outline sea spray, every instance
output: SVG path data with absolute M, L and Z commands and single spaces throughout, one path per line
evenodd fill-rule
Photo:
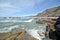
M 17 22 L 17 20 L 1 20 L 0 22 Z
M 31 20 L 20 21 L 21 22 L 32 22 L 33 20 L 34 19 L 29 19 Z
M 31 29 L 27 31 L 29 34 L 38 40 L 42 40 L 41 36 L 38 34 L 38 30 L 32 29 Z
M 16 26 L 5 27 L 2 29 L 0 29 L 1 34 L 3 32 L 9 32 L 13 29 L 18 28 L 20 27 L 18 25 L 14 25 Z
M 45 27 L 45 23 L 44 25 L 40 24 L 36 24 L 36 20 L 38 20 L 38 18 L 34 18 L 36 19 L 32 18 L 28 19 L 30 18 L 23 19 L 25 18 L 23 18 L 19 20 L 12 20 L 8 19 L 10 20 L 5 20 L 4 22 L 4 20 L 0 22 L 0 26 L 1 24 L 0 28 L 0 32 L 11 32 L 12 30 L 16 30 L 14 29 L 19 27 L 26 30 L 30 35 L 38 40 L 42 40 L 42 39 L 38 32 L 42 31 L 40 30 L 44 31 L 46 26 Z M 21 27 L 21 25 L 22 25 L 22 26 Z M 37 28 L 37 29 L 36 30 L 36 28 Z M 27 31 L 27 29 L 28 29 L 28 30 Z M 44 36 L 45 36 L 45 35 L 44 34 Z
M 23 19 L 19 20 L 1 20 L 0 22 L 32 22 L 33 20 L 34 19 L 30 19 L 26 20 L 28 19 L 22 20 Z
M 10 31 L 15 28 L 18 28 L 20 26 L 16 25 L 14 26 L 12 26 L 7 29 Z

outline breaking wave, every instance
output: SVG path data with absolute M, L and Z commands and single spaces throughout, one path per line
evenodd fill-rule
M 38 40 L 42 40 L 41 36 L 38 34 L 38 30 L 34 29 L 31 29 L 27 31 L 29 34 Z
M 24 21 L 19 21 L 22 22 L 32 22 L 34 20 L 32 19 Z
M 42 36 L 40 36 L 38 32 L 40 32 L 45 29 L 42 29 L 43 28 L 42 25 L 39 25 L 39 24 L 35 24 L 35 22 L 34 22 L 35 20 L 37 20 L 37 18 L 34 19 L 21 19 L 21 20 L 2 20 L 2 21 L 0 21 L 0 22 L 20 22 L 20 23 L 17 23 L 15 24 L 13 23 L 13 24 L 8 24 L 8 23 L 6 25 L 14 25 L 14 26 L 8 26 L 8 27 L 6 27 L 4 26 L 4 28 L 0 29 L 0 32 L 11 32 L 13 29 L 21 27 L 22 29 L 26 29 L 27 32 L 28 32 L 29 35 L 30 35 L 38 40 L 42 40 Z M 31 23 L 24 23 L 24 22 L 31 22 Z M 37 29 L 34 28 L 37 27 Z M 41 35 L 43 35 L 42 33 Z M 41 30 L 39 31 L 39 30 Z M 33 20 L 34 20 L 34 21 Z M 33 22 L 32 21 L 33 21 Z M 5 24 L 5 23 L 4 23 Z M 2 25 L 3 25 L 3 24 Z M 22 26 L 21 25 L 22 25 Z M 45 26 L 45 25 L 44 26 Z M 31 27 L 31 28 L 30 28 Z M 44 32 L 44 31 L 43 31 Z
M 1 34 L 3 32 L 9 32 L 13 30 L 11 29 L 19 28 L 19 26 L 17 25 L 14 26 L 6 27 L 2 29 L 0 29 Z
M 32 22 L 34 20 L 32 19 L 28 20 L 23 20 L 25 21 L 19 20 L 4 20 L 0 21 L 1 22 Z

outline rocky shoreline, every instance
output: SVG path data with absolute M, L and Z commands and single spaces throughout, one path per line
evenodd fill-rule
M 5 33 L 0 33 L 0 40 L 37 40 L 37 39 L 28 34 L 25 29 L 17 28 L 16 27 L 13 33 L 13 31 L 11 32 L 5 32 L 7 33 L 3 32 Z M 55 21 L 51 19 L 52 20 L 39 20 L 35 22 L 39 24 L 43 24 L 47 23 L 47 28 L 45 29 L 49 30 L 49 31 L 46 31 L 46 33 L 47 35 L 45 36 L 48 36 L 48 32 L 51 30 L 50 29 L 54 30 L 54 25 L 56 21 Z M 38 33 L 41 37 L 40 33 L 41 32 Z M 15 33 L 15 31 L 16 31 L 16 32 Z
M 38 24 L 43 24 L 47 23 L 47 27 L 48 26 L 52 29 L 53 28 L 55 27 L 53 27 L 56 21 L 56 19 L 52 19 L 48 20 L 39 20 L 35 22 Z
M 55 22 L 56 24 L 56 19 L 51 19 L 49 20 L 39 20 L 35 22 L 38 24 L 43 24 L 47 23 L 46 30 L 46 36 L 48 37 L 47 40 L 49 37 L 49 32 L 52 31 L 50 30 L 55 31 L 54 26 Z M 51 35 L 53 36 L 52 33 Z
M 20 31 L 17 30 L 17 32 L 5 32 L 7 33 L 3 32 L 5 33 L 0 33 L 0 40 L 14 40 L 18 37 L 21 35 L 21 38 L 24 32 L 24 29 L 22 32 L 22 29 L 19 29 Z M 19 39 L 20 38 L 18 38 L 18 39 Z
M 3 32 L 5 33 L 0 33 L 0 40 L 27 40 L 25 39 L 30 40 L 36 40 L 36 39 L 27 33 L 26 30 L 20 28 L 16 28 L 16 31 L 18 32 L 5 32 L 7 33 Z

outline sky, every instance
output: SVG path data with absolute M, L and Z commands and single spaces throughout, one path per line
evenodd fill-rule
M 0 0 L 0 17 L 17 17 L 28 16 L 32 15 L 30 16 L 35 15 L 47 9 L 52 8 L 58 6 L 60 6 L 60 0 Z

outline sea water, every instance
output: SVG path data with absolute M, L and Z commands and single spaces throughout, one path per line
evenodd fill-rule
M 18 19 L 4 19 L 6 20 L 0 19 L 0 32 L 11 32 L 13 30 L 11 29 L 17 28 L 21 28 L 26 30 L 27 32 L 28 33 L 32 36 L 38 40 L 42 40 L 40 39 L 45 38 L 45 34 L 41 34 L 42 36 L 39 35 L 38 32 L 45 33 L 47 24 L 36 24 L 36 21 L 40 19 L 41 21 L 41 18 L 26 18 L 28 17 L 24 18 L 25 17 Z

